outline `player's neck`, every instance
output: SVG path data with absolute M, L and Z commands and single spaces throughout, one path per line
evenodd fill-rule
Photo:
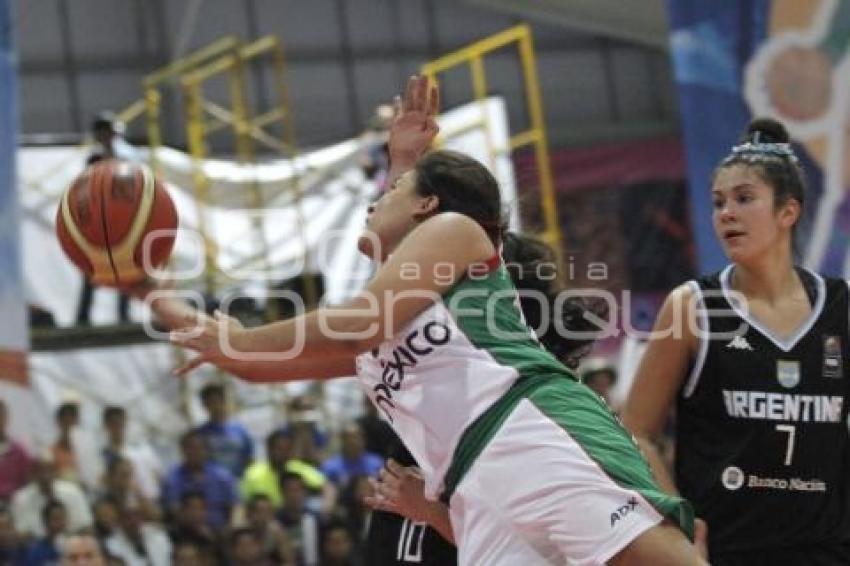
M 730 282 L 731 287 L 751 299 L 761 299 L 769 303 L 775 303 L 792 293 L 801 283 L 796 273 L 790 253 L 769 253 L 756 260 L 745 265 L 739 264 L 735 265 Z

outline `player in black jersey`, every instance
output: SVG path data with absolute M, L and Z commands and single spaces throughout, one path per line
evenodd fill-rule
M 697 516 L 706 521 L 709 559 L 714 566 L 803 565 L 850 565 L 850 472 L 847 407 L 848 382 L 848 286 L 846 281 L 826 278 L 794 265 L 792 241 L 805 201 L 803 178 L 784 127 L 775 121 L 762 119 L 751 122 L 742 141 L 715 171 L 711 192 L 714 204 L 713 225 L 731 264 L 719 273 L 682 285 L 670 294 L 661 309 L 654 329 L 659 333 L 649 341 L 622 418 L 638 438 L 663 488 L 679 492 L 693 503 Z M 653 444 L 676 402 L 675 483 L 669 474 Z
M 446 512 L 444 516 L 445 520 L 441 530 L 448 526 L 447 538 L 443 535 L 423 516 L 418 521 L 393 512 L 375 509 L 372 514 L 365 549 L 365 563 L 374 566 L 418 565 L 449 566 L 457 564 L 457 555 Z M 391 452 L 391 457 L 394 462 L 406 468 L 402 473 L 406 473 L 410 467 L 416 466 L 416 462 L 400 441 L 396 437 Z M 416 490 L 421 495 L 421 485 Z

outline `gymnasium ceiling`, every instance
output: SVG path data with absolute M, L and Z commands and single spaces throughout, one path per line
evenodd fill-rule
M 678 115 L 666 45 L 666 25 L 663 0 L 410 0 L 30 0 L 17 2 L 16 29 L 21 80 L 20 97 L 22 131 L 26 142 L 77 140 L 98 110 L 122 108 L 141 96 L 141 77 L 177 57 L 230 33 L 249 40 L 273 32 L 285 42 L 289 64 L 288 74 L 299 142 L 304 146 L 323 145 L 358 134 L 365 127 L 375 105 L 390 98 L 408 76 L 424 62 L 523 21 L 531 23 L 534 33 L 546 118 L 553 145 L 581 144 L 665 134 L 678 131 Z M 525 122 L 515 57 L 505 52 L 487 61 L 493 91 L 508 97 L 512 123 Z M 174 145 L 186 143 L 180 96 L 175 94 L 166 99 L 166 138 Z M 445 82 L 446 103 L 450 106 L 469 100 L 468 76 L 459 75 Z M 269 79 L 260 71 L 251 77 L 255 98 L 269 97 Z

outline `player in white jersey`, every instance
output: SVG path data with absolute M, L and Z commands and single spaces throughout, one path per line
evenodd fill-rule
M 227 316 L 201 317 L 171 334 L 174 343 L 200 352 L 186 370 L 208 361 L 252 383 L 358 375 L 369 396 L 421 466 L 428 496 L 448 502 L 461 565 L 567 564 L 626 564 L 685 565 L 702 563 L 686 535 L 692 536 L 692 511 L 683 499 L 660 492 L 631 438 L 600 399 L 538 343 L 524 323 L 517 304 L 516 291 L 498 254 L 503 226 L 498 185 L 484 165 L 456 152 L 434 151 L 418 161 L 370 208 L 366 228 L 357 247 L 380 265 L 365 289 L 345 306 L 323 308 L 290 320 L 248 329 Z M 430 131 L 437 97 L 424 80 L 411 80 L 399 120 L 420 121 L 422 131 Z M 152 305 L 165 318 L 176 319 L 163 305 Z

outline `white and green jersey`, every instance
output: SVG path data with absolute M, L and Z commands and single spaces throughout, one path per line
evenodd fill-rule
M 505 267 L 495 258 L 487 272 L 472 272 L 443 296 L 442 300 L 421 313 L 394 337 L 370 352 L 357 356 L 357 372 L 371 400 L 396 431 L 421 467 L 426 480 L 426 495 L 435 499 L 442 490 L 442 481 L 450 465 L 461 435 L 481 415 L 503 397 L 519 378 L 536 375 L 561 375 L 574 379 L 570 372 L 539 344 L 522 317 L 516 290 Z

